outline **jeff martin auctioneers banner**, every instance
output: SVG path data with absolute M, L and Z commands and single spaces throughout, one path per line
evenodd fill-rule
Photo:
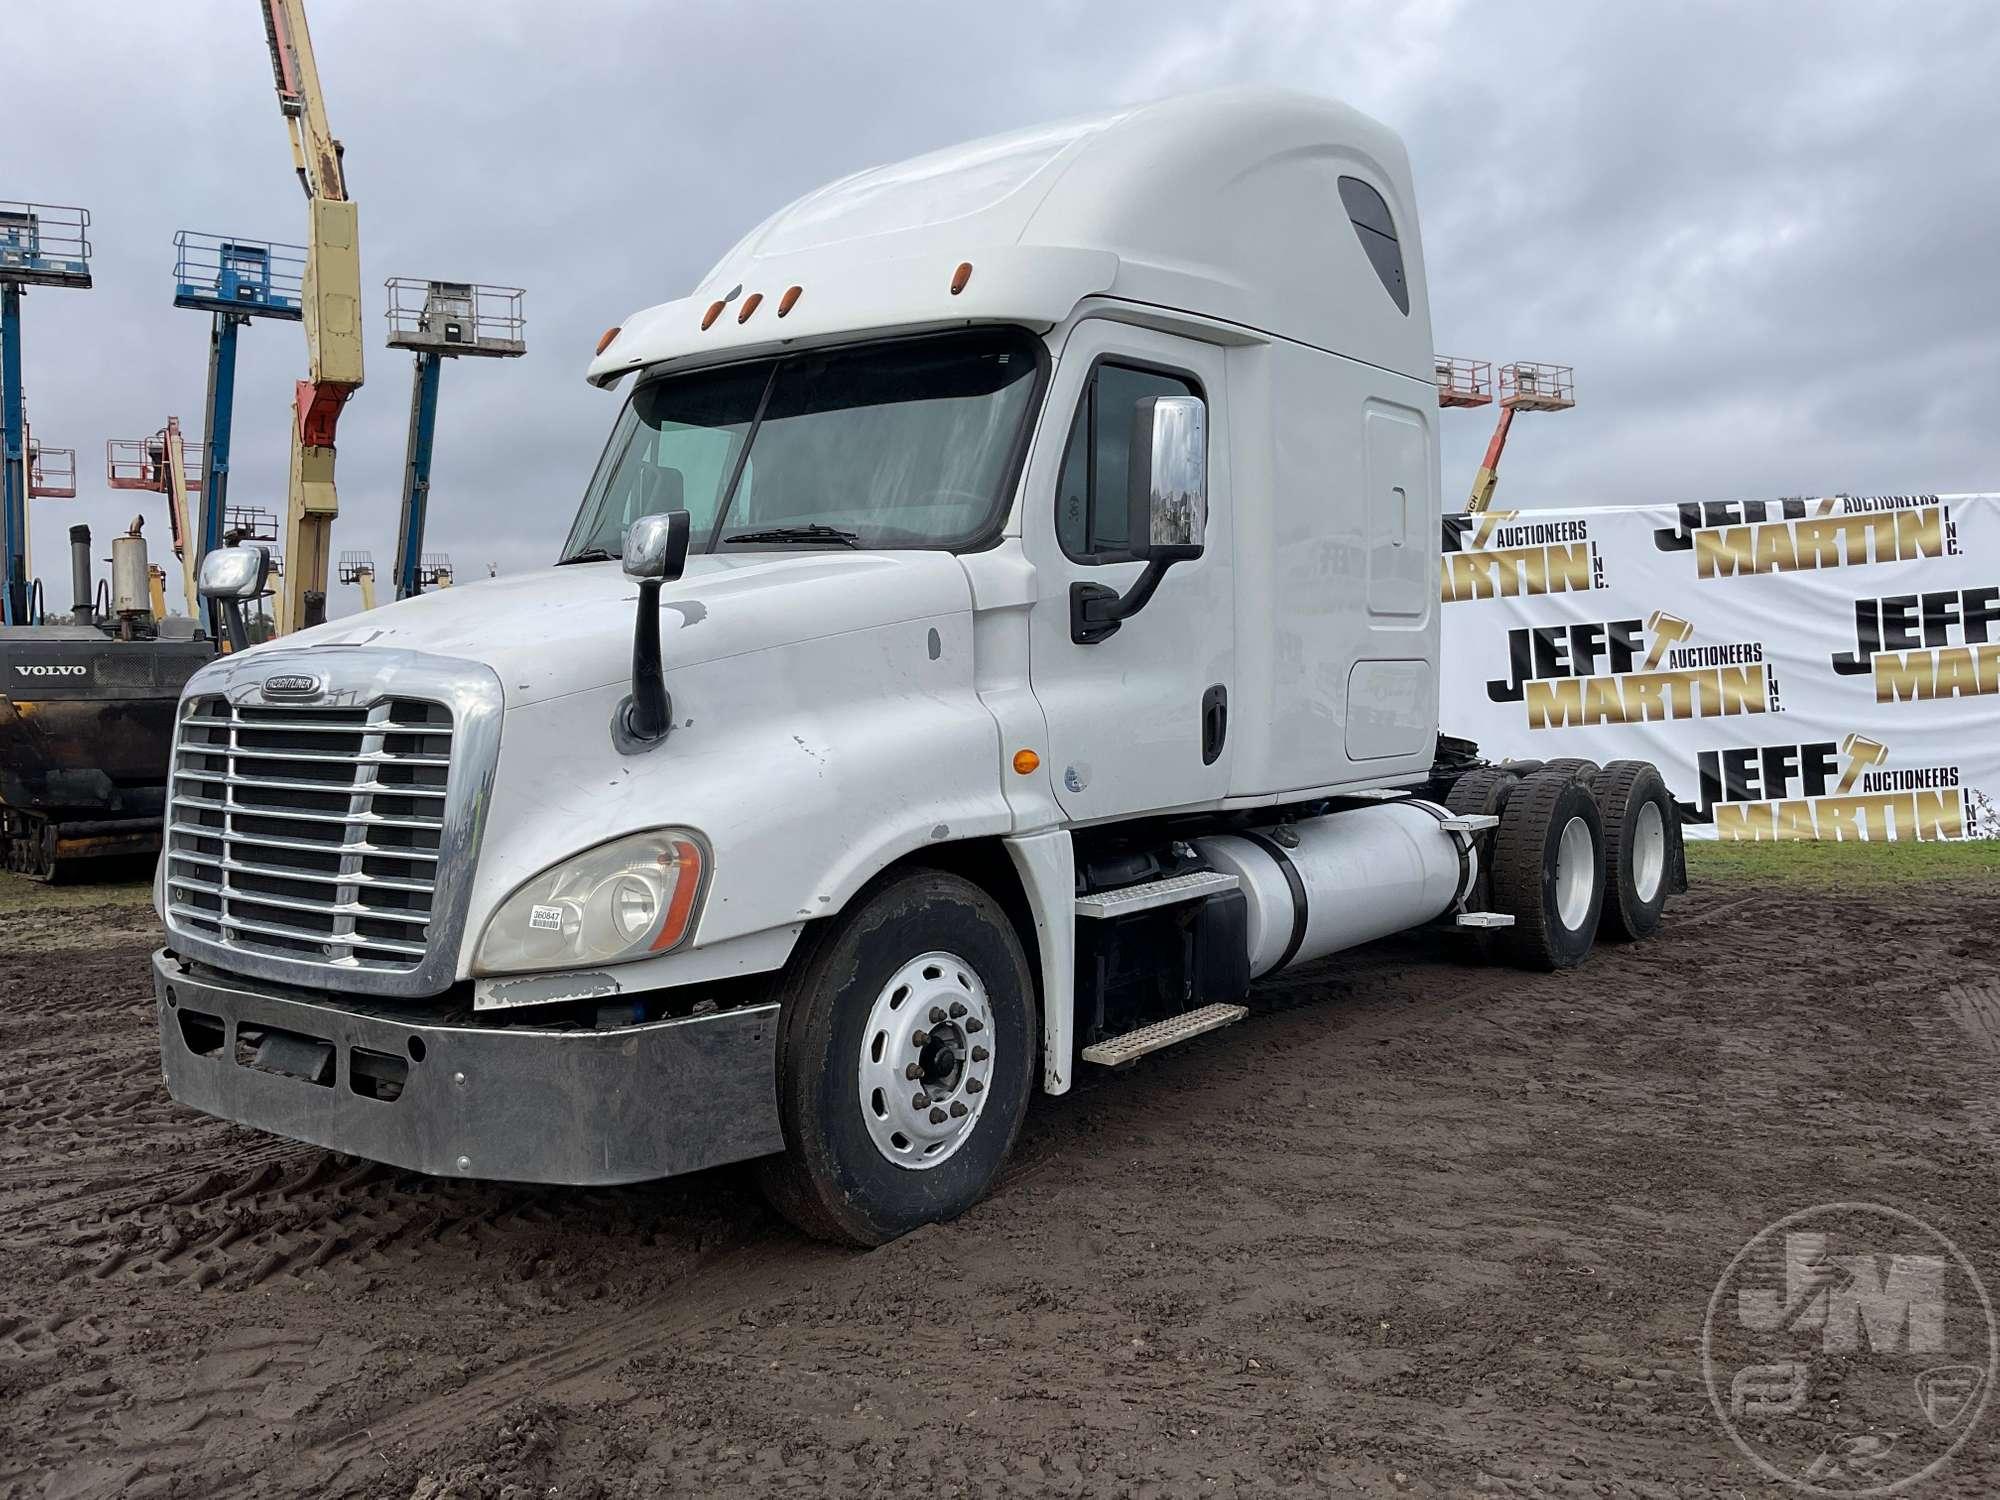
M 1735 839 L 1943 839 L 2000 837 L 2000 494 L 1943 496 L 1850 496 L 1601 509 L 1502 511 L 1445 519 L 1443 570 L 1443 728 L 1476 739 L 1489 758 L 1642 758 L 1656 762 L 1685 810 L 1688 837 Z

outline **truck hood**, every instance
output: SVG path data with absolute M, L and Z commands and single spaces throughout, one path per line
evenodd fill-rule
M 629 680 L 637 585 L 613 562 L 574 564 L 440 590 L 322 625 L 270 644 L 286 649 L 325 645 L 407 650 L 484 662 L 500 676 L 510 708 Z M 965 612 L 972 606 L 969 582 L 957 557 L 943 552 L 815 552 L 692 556 L 683 577 L 662 587 L 661 645 L 667 670 L 853 631 Z

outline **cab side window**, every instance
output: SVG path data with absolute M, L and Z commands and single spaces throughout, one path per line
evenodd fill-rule
M 1137 402 L 1149 396 L 1201 396 L 1199 388 L 1188 378 L 1161 371 L 1105 362 L 1096 365 L 1081 396 L 1066 447 L 1057 490 L 1057 535 L 1064 552 L 1075 561 L 1096 565 L 1130 560 L 1127 531 L 1127 484 L 1132 423 Z

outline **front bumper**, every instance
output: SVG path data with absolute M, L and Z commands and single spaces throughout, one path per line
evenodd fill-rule
M 420 1008 L 374 1001 L 322 1004 L 191 972 L 163 949 L 154 955 L 154 980 L 165 1078 L 172 1097 L 192 1108 L 275 1134 L 424 1173 L 537 1183 L 604 1185 L 655 1179 L 783 1150 L 775 1077 L 776 1004 L 606 1030 L 568 1030 L 420 1020 Z

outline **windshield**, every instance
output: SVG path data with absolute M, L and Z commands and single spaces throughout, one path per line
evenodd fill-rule
M 627 527 L 640 516 L 680 508 L 691 513 L 691 551 L 764 545 L 955 549 L 983 540 L 1000 522 L 1021 457 L 1039 375 L 1035 341 L 1019 330 L 993 329 L 792 355 L 653 380 L 638 387 L 619 418 L 564 548 L 564 561 L 618 556 Z

